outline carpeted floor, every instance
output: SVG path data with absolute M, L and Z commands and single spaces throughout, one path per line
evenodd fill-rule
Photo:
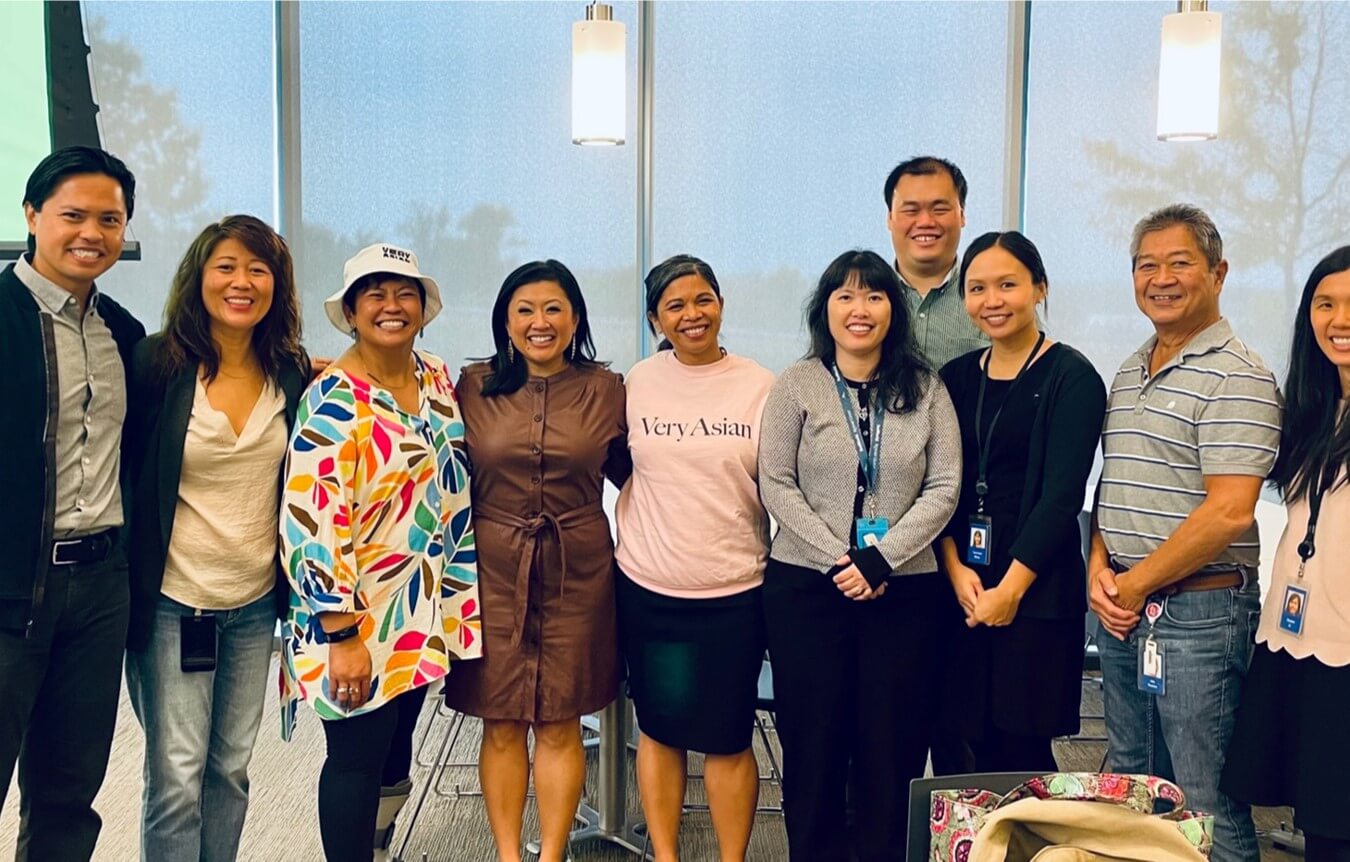
M 280 741 L 275 709 L 268 708 L 254 758 L 250 809 L 239 858 L 248 862 L 317 862 L 321 860 L 315 814 L 317 775 L 323 752 L 323 736 L 317 719 L 304 713 L 294 740 L 289 745 Z M 480 797 L 452 795 L 456 786 L 470 791 L 478 786 L 474 768 L 460 768 L 449 771 L 440 786 L 449 796 L 430 795 L 403 858 L 407 862 L 488 862 L 495 857 Z M 124 696 L 109 772 L 96 806 L 105 821 L 95 859 L 99 862 L 133 862 L 138 858 L 142 747 L 140 729 Z M 782 817 L 768 814 L 759 816 L 747 859 L 756 862 L 787 859 Z M 715 840 L 707 813 L 688 813 L 681 834 L 682 856 L 691 862 L 717 859 Z M 1100 742 L 1076 741 L 1057 744 L 1057 759 L 1065 770 L 1097 771 L 1105 748 Z M 0 815 L 0 858 L 12 853 L 17 827 L 17 789 L 12 786 Z M 589 843 L 573 848 L 577 862 L 632 860 L 635 856 L 615 847 Z M 468 721 L 450 756 L 451 762 L 471 762 L 477 754 L 478 726 Z M 1258 828 L 1269 829 L 1290 818 L 1287 809 L 1261 809 L 1258 814 Z M 448 723 L 441 717 L 430 726 L 430 742 L 423 758 L 432 757 Z M 1100 694 L 1094 685 L 1085 687 L 1084 714 L 1100 714 Z M 1262 860 L 1296 860 L 1300 857 L 1272 850 L 1264 837 Z M 631 769 L 628 800 L 631 819 L 641 819 Z M 765 785 L 760 804 L 778 804 L 778 788 Z M 704 802 L 701 785 L 696 780 L 690 784 L 689 802 Z M 535 825 L 532 805 L 527 808 L 525 830 L 532 837 Z M 1087 721 L 1083 733 L 1101 735 L 1101 722 Z M 588 794 L 595 792 L 593 767 L 588 782 Z M 419 735 L 433 712 L 430 700 Z M 415 780 L 426 773 L 425 767 L 414 766 Z M 394 847 L 401 845 L 406 829 L 401 828 Z M 767 771 L 768 763 L 761 749 L 761 766 Z M 696 757 L 690 771 L 700 771 Z

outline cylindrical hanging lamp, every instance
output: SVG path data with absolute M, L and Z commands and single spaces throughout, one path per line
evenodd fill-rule
M 626 107 L 626 33 L 624 24 L 613 20 L 612 7 L 604 3 L 592 2 L 586 7 L 586 20 L 575 22 L 572 27 L 572 140 L 575 145 L 620 145 L 625 143 Z
M 1221 58 L 1221 14 L 1207 11 L 1206 0 L 1180 0 L 1177 13 L 1165 15 L 1162 26 L 1157 125 L 1157 138 L 1164 141 L 1188 141 L 1211 140 L 1218 136 Z

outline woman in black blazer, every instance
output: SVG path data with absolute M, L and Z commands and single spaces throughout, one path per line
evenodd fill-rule
M 1055 772 L 1051 739 L 1078 731 L 1086 584 L 1079 519 L 1105 413 L 1106 387 L 1089 361 L 1072 347 L 1050 341 L 1039 328 L 1037 305 L 1046 299 L 1047 277 L 1037 248 L 1017 231 L 981 235 L 967 250 L 960 271 L 961 290 L 969 317 L 991 339 L 991 346 L 955 358 L 940 371 L 962 426 L 963 480 L 958 507 L 940 543 L 940 558 L 969 627 L 951 659 L 960 683 L 949 687 L 948 717 L 973 747 L 978 772 Z
M 165 330 L 142 341 L 133 353 L 127 431 L 133 491 L 129 509 L 131 610 L 126 667 L 129 694 L 147 740 L 142 825 L 142 859 L 235 859 L 248 801 L 247 769 L 261 718 L 277 616 L 289 595 L 277 564 L 278 506 L 284 453 L 309 368 L 300 346 L 300 324 L 292 261 L 284 240 L 258 218 L 236 214 L 207 227 L 190 246 L 178 268 L 165 309 Z

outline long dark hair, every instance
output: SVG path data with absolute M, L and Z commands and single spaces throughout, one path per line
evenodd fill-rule
M 652 321 L 652 316 L 659 316 L 660 301 L 666 290 L 673 281 L 686 276 L 695 275 L 706 281 L 720 300 L 721 296 L 719 283 L 710 265 L 701 259 L 688 254 L 677 254 L 656 265 L 647 275 L 645 281 L 648 324 L 653 335 L 659 335 L 656 325 Z M 673 345 L 663 337 L 658 346 L 658 351 L 672 349 Z
M 202 299 L 202 277 L 205 266 L 217 246 L 226 239 L 235 239 L 266 263 L 274 278 L 271 307 L 252 332 L 252 348 L 265 376 L 278 386 L 281 370 L 287 366 L 303 368 L 307 365 L 301 346 L 301 319 L 294 277 L 293 261 L 285 240 L 261 220 L 251 215 L 231 215 L 207 226 L 189 246 L 178 266 L 164 310 L 164 342 L 159 364 L 166 377 L 173 376 L 199 364 L 205 367 L 205 380 L 212 381 L 219 371 L 220 356 L 211 334 L 211 319 Z
M 510 273 L 503 282 L 493 307 L 491 321 L 495 355 L 483 358 L 490 363 L 491 371 L 484 383 L 483 394 L 489 396 L 514 393 L 524 385 L 528 376 L 527 362 L 516 352 L 513 362 L 507 347 L 510 343 L 507 322 L 510 301 L 519 287 L 536 282 L 552 282 L 558 284 L 566 296 L 577 318 L 575 334 L 575 354 L 567 358 L 572 364 L 583 367 L 605 365 L 596 361 L 585 301 L 576 278 L 565 265 L 554 259 L 525 263 Z M 565 348 L 564 357 L 570 352 L 570 348 Z
M 1288 373 L 1284 387 L 1285 401 L 1279 451 L 1269 479 L 1288 502 L 1307 495 L 1314 481 L 1330 465 L 1350 468 L 1350 421 L 1338 418 L 1342 390 L 1338 370 L 1318 346 L 1310 319 L 1312 301 L 1317 288 L 1325 278 L 1350 269 L 1350 246 L 1342 246 L 1324 257 L 1313 269 L 1305 285 L 1294 321 Z
M 875 375 L 881 400 L 894 413 L 908 412 L 918 403 L 932 371 L 914 342 L 908 309 L 901 292 L 900 280 L 893 267 L 872 251 L 852 250 L 840 255 L 826 268 L 805 307 L 805 317 L 812 344 L 806 357 L 834 363 L 835 343 L 830 332 L 827 309 L 829 297 L 856 277 L 863 289 L 885 292 L 891 306 L 891 322 L 881 344 L 881 356 Z

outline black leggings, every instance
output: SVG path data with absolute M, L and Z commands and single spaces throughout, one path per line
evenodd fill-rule
M 412 756 L 412 737 L 426 694 L 426 686 L 398 696 L 370 713 L 344 719 L 323 721 L 328 752 L 320 776 L 318 794 L 320 830 L 325 857 L 329 862 L 370 862 L 381 787 L 389 787 L 409 778 Z

